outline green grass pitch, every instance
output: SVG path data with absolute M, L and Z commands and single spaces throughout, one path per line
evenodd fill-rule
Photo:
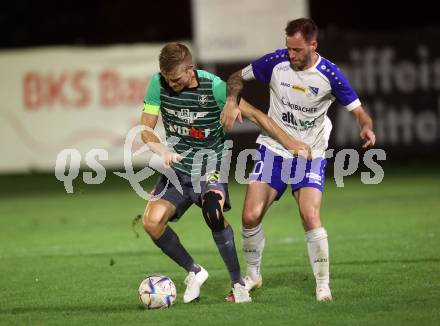
M 158 250 L 139 225 L 133 229 L 131 224 L 134 217 L 143 211 L 145 205 L 124 180 L 112 177 L 101 185 L 85 185 L 75 182 L 75 194 L 66 194 L 61 183 L 50 175 L 0 177 L 0 325 L 293 325 L 439 325 L 440 316 L 440 173 L 431 171 L 416 173 L 409 169 L 389 173 L 385 169 L 385 179 L 380 185 L 363 185 L 358 177 L 345 178 L 345 188 L 337 188 L 333 180 L 328 179 L 321 214 L 329 236 L 333 302 L 317 303 L 314 297 L 314 281 L 307 257 L 304 235 L 294 201 L 287 191 L 280 201 L 271 207 L 264 220 L 266 244 L 262 267 L 264 286 L 252 294 L 254 303 L 248 304 L 228 304 L 222 300 L 229 289 L 227 273 L 199 209 L 193 206 L 180 222 L 171 224 L 193 257 L 209 271 L 210 277 L 202 289 L 200 302 L 192 304 L 182 304 L 185 272 Z M 176 283 L 178 294 L 177 304 L 169 309 L 148 311 L 140 308 L 137 295 L 137 289 L 145 274 L 154 272 L 169 275 Z M 226 215 L 233 226 L 242 269 L 245 265 L 241 251 L 240 222 L 245 186 L 233 183 L 230 187 L 233 209 Z

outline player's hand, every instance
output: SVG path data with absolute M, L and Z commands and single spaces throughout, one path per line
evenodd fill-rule
M 182 159 L 182 156 L 179 154 L 171 151 L 167 151 L 163 156 L 164 164 L 166 167 L 170 167 L 171 166 Z
M 366 148 L 371 147 L 375 145 L 376 137 L 374 133 L 371 129 L 367 128 L 363 128 L 360 133 L 360 138 L 366 142 L 362 145 L 362 148 Z
M 312 158 L 312 154 L 311 147 L 305 143 L 301 141 L 292 139 L 290 139 L 286 148 L 292 155 L 296 157 L 301 157 L 311 161 Z
M 235 100 L 227 100 L 220 117 L 221 121 L 222 124 L 226 131 L 230 131 L 232 128 L 237 118 L 241 124 L 242 122 L 242 117 L 240 109 L 238 105 Z

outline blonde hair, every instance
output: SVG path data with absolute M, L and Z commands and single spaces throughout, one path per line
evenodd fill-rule
M 176 42 L 172 42 L 165 45 L 161 50 L 159 57 L 159 65 L 161 72 L 165 73 L 169 73 L 178 66 L 183 63 L 192 64 L 192 56 L 190 50 L 185 45 Z

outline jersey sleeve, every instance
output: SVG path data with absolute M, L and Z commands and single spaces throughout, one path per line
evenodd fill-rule
M 251 63 L 254 77 L 258 80 L 265 83 L 270 83 L 272 72 L 275 66 L 284 61 L 288 61 L 287 49 L 281 49 L 274 52 L 267 54 Z
M 256 79 L 253 72 L 252 64 L 250 64 L 241 70 L 241 75 L 243 79 L 243 80 L 248 81 L 254 80 Z
M 144 103 L 143 112 L 146 113 L 154 115 L 159 115 L 160 111 L 160 73 L 155 73 L 157 74 L 153 75 L 150 81 L 146 94 L 144 98 Z
M 336 98 L 339 103 L 346 108 L 346 110 L 350 111 L 361 105 L 361 103 L 356 92 L 354 90 L 350 84 L 348 80 L 342 72 L 336 65 L 331 62 L 327 60 L 322 60 L 318 66 L 318 70 L 327 77 L 330 83 L 332 91 L 332 95 Z
M 214 97 L 215 100 L 219 108 L 223 109 L 224 106 L 226 102 L 226 82 L 224 81 L 220 78 L 216 76 L 213 80 L 212 83 L 212 89 Z

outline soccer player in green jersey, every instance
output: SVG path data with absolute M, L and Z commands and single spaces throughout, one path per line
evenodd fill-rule
M 183 297 L 185 304 L 199 298 L 201 287 L 208 277 L 208 272 L 194 260 L 181 243 L 178 237 L 168 224 L 168 221 L 178 220 L 193 203 L 201 207 L 206 222 L 212 231 L 214 240 L 230 274 L 232 290 L 228 298 L 237 303 L 252 301 L 241 274 L 234 241 L 233 231 L 223 214 L 230 209 L 227 183 L 223 182 L 220 173 L 221 162 L 225 152 L 225 132 L 219 119 L 226 100 L 226 83 L 217 76 L 205 71 L 194 68 L 190 51 L 185 45 L 178 43 L 168 43 L 162 48 L 159 58 L 160 72 L 152 76 L 144 101 L 144 107 L 142 115 L 142 124 L 146 127 L 142 133 L 142 139 L 151 150 L 162 157 L 165 165 L 171 166 L 177 176 L 183 190 L 183 194 L 163 175 L 159 176 L 153 193 L 162 193 L 161 198 L 147 203 L 143 218 L 144 228 L 157 246 L 174 261 L 188 272 L 185 282 L 187 286 Z M 271 119 L 242 99 L 239 104 L 244 116 L 260 126 L 289 150 L 308 150 L 303 143 L 295 141 L 285 134 Z M 171 149 L 161 143 L 152 130 L 156 125 L 161 113 L 167 138 L 175 136 L 179 141 Z M 196 177 L 200 177 L 199 183 L 201 187 L 199 193 L 195 191 L 193 184 Z M 211 154 L 199 156 L 199 152 Z

